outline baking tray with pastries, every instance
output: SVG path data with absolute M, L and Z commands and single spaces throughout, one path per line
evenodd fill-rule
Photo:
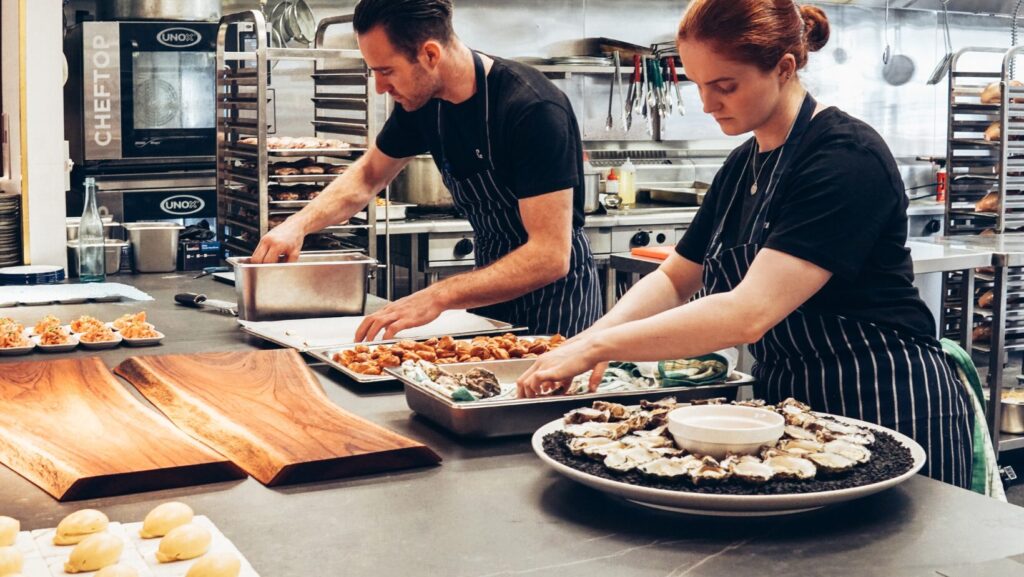
M 1002 94 L 1000 86 L 1000 82 L 994 82 L 985 87 L 980 94 L 980 102 L 983 104 L 1001 104 Z M 1024 87 L 1024 82 L 1014 79 L 1008 82 L 1009 86 L 1013 88 L 1019 88 Z M 1015 98 L 1011 100 L 1015 103 L 1023 103 L 1024 99 L 1019 98 Z
M 326 139 L 313 136 L 294 137 L 286 136 L 271 136 L 266 139 L 266 149 L 274 153 L 282 154 L 293 151 L 321 151 L 325 150 L 336 151 L 348 151 L 352 148 L 351 144 L 339 139 Z M 247 146 L 256 146 L 260 143 L 258 137 L 248 137 L 237 140 L 239 144 Z
M 284 161 L 272 163 L 269 168 L 269 175 L 279 181 L 283 177 L 306 176 L 325 176 L 342 174 L 347 169 L 347 165 L 321 162 L 317 162 L 310 158 L 305 158 L 298 161 L 292 162 L 284 162 Z
M 457 339 L 450 336 L 435 337 L 424 340 L 414 340 L 406 339 L 388 343 L 368 344 L 361 343 L 310 351 L 311 355 L 359 382 L 372 382 L 396 380 L 383 371 L 384 367 L 397 367 L 405 360 L 425 360 L 437 364 L 476 362 L 525 358 L 534 358 L 558 346 L 566 340 L 561 335 L 543 336 L 520 336 L 510 333 L 499 335 Z

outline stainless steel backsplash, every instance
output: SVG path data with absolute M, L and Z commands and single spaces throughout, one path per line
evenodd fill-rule
M 893 53 L 909 56 L 916 66 L 912 79 L 903 86 L 890 86 L 882 78 L 883 29 L 884 11 L 876 8 L 821 4 L 832 24 L 831 38 L 823 50 L 812 55 L 808 67 L 801 74 L 805 84 L 820 102 L 837 106 L 869 123 L 882 134 L 898 158 L 945 154 L 947 82 L 932 87 L 924 83 L 944 52 L 941 30 L 941 13 L 916 10 L 893 10 L 890 15 L 890 35 Z M 513 2 L 488 0 L 456 0 L 456 32 L 470 47 L 503 57 L 564 55 L 573 53 L 581 38 L 605 36 L 641 44 L 671 40 L 686 3 L 677 0 L 520 0 Z M 627 134 L 618 119 L 612 132 L 604 129 L 610 77 L 577 75 L 554 81 L 569 95 L 581 122 L 585 140 L 647 140 L 646 124 L 640 119 Z M 281 61 L 274 70 L 277 102 L 277 125 L 279 134 L 312 134 L 309 65 Z M 951 13 L 950 21 L 953 46 L 1010 46 L 1010 20 L 1005 17 Z M 664 140 L 701 140 L 729 145 L 710 116 L 703 113 L 696 89 L 692 84 L 683 87 L 688 116 L 673 116 L 664 124 Z M 318 18 L 351 11 L 356 0 L 308 0 Z M 224 1 L 224 14 L 254 8 L 255 1 Z M 331 45 L 354 45 L 341 28 L 330 38 Z

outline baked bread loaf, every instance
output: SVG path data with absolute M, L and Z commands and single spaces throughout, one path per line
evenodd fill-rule
M 996 142 L 1000 140 L 1001 132 L 1001 124 L 997 121 L 988 126 L 984 133 L 984 139 L 987 141 Z
M 995 212 L 998 210 L 1000 199 L 999 193 L 994 191 L 987 194 L 975 204 L 975 210 L 978 212 L 983 212 L 988 213 Z
M 996 82 L 988 85 L 981 93 L 981 103 L 986 104 L 1001 103 L 1001 96 L 1000 83 Z M 1013 87 L 1019 87 L 1024 86 L 1024 82 L 1016 80 L 1010 80 L 1009 85 Z M 1014 99 L 1015 103 L 1021 100 L 1019 99 Z

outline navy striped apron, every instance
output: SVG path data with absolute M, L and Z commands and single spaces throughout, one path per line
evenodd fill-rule
M 451 191 L 456 206 L 463 212 L 473 228 L 475 237 L 475 265 L 483 268 L 528 242 L 528 237 L 519 212 L 518 199 L 511 188 L 496 180 L 490 138 L 488 88 L 482 58 L 474 51 L 477 92 L 482 95 L 484 106 L 483 129 L 479 141 L 465 143 L 473 152 L 479 167 L 477 171 L 462 179 L 453 175 L 445 154 L 442 103 L 438 104 L 438 128 L 441 144 L 439 166 L 445 186 Z M 573 226 L 570 263 L 568 275 L 553 283 L 509 301 L 476 309 L 476 313 L 528 328 L 532 334 L 560 334 L 569 338 L 590 327 L 602 314 L 599 280 L 588 240 L 582 228 Z
M 819 410 L 879 424 L 912 437 L 926 449 L 928 461 L 923 471 L 927 476 L 961 487 L 971 486 L 973 417 L 965 391 L 935 340 L 908 337 L 885 327 L 832 314 L 820 314 L 800 307 L 748 348 L 754 357 L 755 395 L 774 404 L 791 396 Z M 730 291 L 741 282 L 770 231 L 769 209 L 777 186 L 794 161 L 795 152 L 809 124 L 816 104 L 808 93 L 765 190 L 755 207 L 756 215 L 743 244 L 730 248 L 722 247 L 721 234 L 730 210 L 742 194 L 740 178 L 729 204 L 710 241 L 703 268 L 704 291 L 708 294 Z

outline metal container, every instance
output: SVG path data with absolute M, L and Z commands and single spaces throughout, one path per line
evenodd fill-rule
M 394 179 L 391 185 L 391 195 L 394 200 L 415 204 L 422 208 L 430 208 L 442 210 L 454 208 L 454 199 L 444 183 L 440 173 L 430 155 L 421 155 L 413 158 L 403 171 Z
M 78 222 L 67 222 L 66 227 L 67 241 L 74 241 L 78 240 L 79 226 Z M 104 220 L 103 222 L 104 232 L 105 239 L 112 239 L 115 229 L 121 226 L 120 223 Z
M 589 405 L 595 400 L 607 400 L 629 405 L 639 403 L 640 399 L 655 400 L 670 396 L 682 401 L 713 397 L 735 398 L 739 386 L 752 383 L 754 378 L 734 371 L 730 382 L 703 386 L 681 387 L 665 387 L 626 392 L 601 392 L 583 395 L 489 401 L 457 402 L 406 378 L 397 369 L 387 368 L 386 372 L 398 378 L 404 385 L 406 401 L 410 409 L 448 430 L 465 437 L 484 438 L 532 434 L 541 426 L 561 417 L 571 409 Z M 474 367 L 492 371 L 502 384 L 515 382 L 535 361 L 531 359 L 515 359 L 506 361 L 485 361 L 478 363 L 451 364 L 443 366 L 444 370 L 463 374 Z
M 251 257 L 229 258 L 228 263 L 234 266 L 239 319 L 247 321 L 263 321 L 319 317 L 331 317 L 363 314 L 367 295 L 367 284 L 375 273 L 377 261 L 358 252 L 303 254 L 296 263 L 251 264 Z
M 583 212 L 586 214 L 592 214 L 596 212 L 600 209 L 601 205 L 599 200 L 600 196 L 600 173 L 584 173 L 584 183 L 585 187 Z
M 126 241 L 106 239 L 105 244 L 105 271 L 107 275 L 117 274 L 121 266 L 122 252 L 122 248 L 128 245 Z M 80 247 L 78 242 L 67 242 L 68 268 L 68 276 L 78 276 L 79 251 Z
M 174 272 L 177 266 L 178 240 L 180 231 L 184 228 L 181 224 L 164 222 L 141 222 L 139 223 L 124 223 L 124 227 L 128 232 L 132 248 L 132 258 L 135 271 L 143 273 L 152 272 Z
M 101 20 L 156 20 L 179 21 L 218 21 L 222 15 L 221 0 L 98 0 L 97 9 Z
M 1004 433 L 1015 434 L 1024 434 L 1024 402 L 1003 400 L 1002 405 L 1000 430 Z

